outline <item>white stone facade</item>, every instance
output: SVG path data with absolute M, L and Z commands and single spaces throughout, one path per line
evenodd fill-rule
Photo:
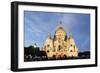
M 59 26 L 58 26 L 53 38 L 49 35 L 45 42 L 43 48 L 43 52 L 44 50 L 47 54 L 48 58 L 54 58 L 52 57 L 57 58 L 73 57 L 78 57 L 78 49 L 76 45 L 72 36 L 71 34 L 68 38 L 67 34 L 64 29 L 62 25 L 61 26 L 61 22 Z

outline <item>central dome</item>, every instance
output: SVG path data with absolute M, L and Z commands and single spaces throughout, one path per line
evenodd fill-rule
M 62 23 L 61 21 L 58 27 L 57 27 L 55 35 L 60 35 L 58 34 L 62 35 L 66 35 L 66 33 L 63 27 Z
M 65 39 L 66 35 L 66 33 L 62 25 L 62 22 L 60 22 L 60 23 L 56 30 L 55 35 L 56 39 L 63 40 Z

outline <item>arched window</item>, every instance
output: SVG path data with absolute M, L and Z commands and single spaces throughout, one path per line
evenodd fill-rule
M 48 47 L 50 47 L 49 43 L 47 46 Z
M 72 43 L 70 46 L 72 47 Z
M 73 50 L 70 50 L 70 52 L 73 52 Z
M 55 57 L 57 56 L 53 55 L 53 59 L 57 58 Z
M 61 49 L 61 45 L 58 46 L 58 51 L 62 50 Z
M 49 50 L 47 50 L 47 53 L 49 53 Z

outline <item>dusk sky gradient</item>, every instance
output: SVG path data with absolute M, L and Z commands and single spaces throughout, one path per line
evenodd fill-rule
M 43 45 L 48 36 L 49 32 L 50 33 L 52 37 L 53 37 L 57 27 L 59 25 L 60 21 L 62 21 L 62 25 L 64 28 L 67 34 L 68 37 L 70 33 L 72 34 L 76 44 L 80 52 L 81 51 L 90 51 L 90 14 L 74 13 L 68 13 L 52 12 L 40 12 L 24 11 L 24 46 L 26 47 L 34 44 L 34 43 L 38 44 L 36 45 L 40 47 L 40 48 L 44 46 Z

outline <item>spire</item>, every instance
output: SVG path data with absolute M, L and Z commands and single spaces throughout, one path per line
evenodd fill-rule
M 73 38 L 73 36 L 71 32 L 70 34 L 70 38 Z
M 60 21 L 58 26 L 57 29 L 64 29 L 62 23 L 62 21 Z
M 51 39 L 52 39 L 51 34 L 52 33 L 48 33 L 48 38 Z
M 62 21 L 60 21 L 59 27 L 64 27 L 62 25 Z
M 61 26 L 62 25 L 62 21 L 60 21 Z

